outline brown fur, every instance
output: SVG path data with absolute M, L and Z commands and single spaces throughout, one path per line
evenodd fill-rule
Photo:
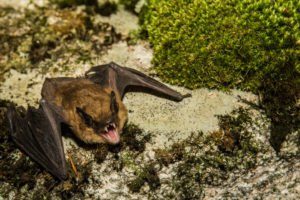
M 47 79 L 44 86 L 48 88 L 43 89 L 42 93 L 43 97 L 49 99 L 58 106 L 62 107 L 64 111 L 64 117 L 70 126 L 76 136 L 83 141 L 87 143 L 104 143 L 106 142 L 99 134 L 94 132 L 92 128 L 86 126 L 86 125 L 76 111 L 76 106 L 82 109 L 94 119 L 94 120 L 105 123 L 108 118 L 112 115 L 110 108 L 110 96 L 112 89 L 110 88 L 104 88 L 86 79 L 78 79 L 78 81 L 72 81 L 57 84 L 54 79 Z M 115 90 L 117 104 L 119 105 L 119 109 L 117 121 L 118 126 L 117 127 L 118 133 L 120 134 L 127 120 L 127 110 L 121 99 L 120 95 Z M 53 92 L 50 98 L 47 92 L 49 90 Z M 56 88 L 56 84 L 60 86 Z

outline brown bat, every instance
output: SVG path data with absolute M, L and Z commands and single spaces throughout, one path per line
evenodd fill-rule
M 104 143 L 115 144 L 119 143 L 122 130 L 127 120 L 128 113 L 122 99 L 127 89 L 140 89 L 153 92 L 170 98 L 176 101 L 180 101 L 190 94 L 182 95 L 163 84 L 144 74 L 133 69 L 120 66 L 112 62 L 111 63 L 94 67 L 87 71 L 84 77 L 74 78 L 69 78 L 65 77 L 46 79 L 43 85 L 42 92 L 42 97 L 38 110 L 30 106 L 26 113 L 18 113 L 13 105 L 8 112 L 8 116 L 12 137 L 17 146 L 43 167 L 60 180 L 65 180 L 67 177 L 66 163 L 62 141 L 61 132 L 61 126 L 63 123 L 68 125 L 77 137 L 86 143 Z

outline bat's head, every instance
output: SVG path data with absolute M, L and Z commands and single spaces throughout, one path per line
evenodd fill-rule
M 85 142 L 90 143 L 101 143 L 118 144 L 120 140 L 120 135 L 127 119 L 127 111 L 119 96 L 113 90 L 109 88 L 93 90 L 91 89 L 87 91 L 85 87 L 85 91 L 81 91 L 85 96 L 80 95 L 80 98 L 75 98 L 77 102 L 74 102 L 73 113 L 72 111 L 74 122 L 71 122 L 71 127 L 73 127 L 75 133 L 79 138 Z

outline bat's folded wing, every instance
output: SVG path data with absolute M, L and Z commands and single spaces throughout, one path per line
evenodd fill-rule
M 66 162 L 63 147 L 61 133 L 61 122 L 63 122 L 62 116 L 56 106 L 53 105 L 44 100 L 41 100 L 39 109 L 37 109 L 30 107 L 26 113 L 21 114 L 13 107 L 10 108 L 8 112 L 8 118 L 10 126 L 12 137 L 14 141 L 18 146 L 22 150 L 34 160 L 42 166 L 53 175 L 61 180 L 65 180 L 67 177 Z
M 182 95 L 176 91 L 170 88 L 156 80 L 134 69 L 120 66 L 115 63 L 111 62 L 111 63 L 103 65 L 93 67 L 88 71 L 86 73 L 86 77 L 94 82 L 99 84 L 103 86 L 108 86 L 118 91 L 122 98 L 125 95 L 126 88 L 131 86 L 138 87 L 145 89 L 150 92 L 155 92 L 161 95 L 166 96 L 176 101 L 180 101 L 184 98 L 190 96 L 190 94 Z

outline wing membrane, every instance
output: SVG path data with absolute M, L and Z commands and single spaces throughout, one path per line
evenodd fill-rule
M 25 116 L 21 116 L 14 107 L 11 107 L 8 112 L 8 116 L 12 137 L 14 141 L 19 147 L 22 150 L 34 160 L 42 166 L 53 175 L 61 180 L 66 179 L 67 175 L 66 164 L 61 135 L 61 129 L 60 125 L 63 120 L 62 116 L 59 114 L 59 110 L 53 105 L 50 104 L 44 100 L 41 100 L 39 109 L 29 108 Z
M 123 97 L 126 91 L 126 88 L 132 86 L 140 87 L 149 90 L 149 88 L 152 92 L 156 92 L 159 94 L 170 97 L 171 99 L 176 101 L 180 101 L 184 98 L 191 96 L 190 94 L 182 95 L 176 91 L 156 80 L 134 69 L 129 68 L 120 66 L 113 62 L 108 64 L 96 66 L 91 68 L 87 73 L 86 71 L 86 77 L 94 82 L 103 86 L 107 86 L 111 87 L 119 92 L 119 94 Z

